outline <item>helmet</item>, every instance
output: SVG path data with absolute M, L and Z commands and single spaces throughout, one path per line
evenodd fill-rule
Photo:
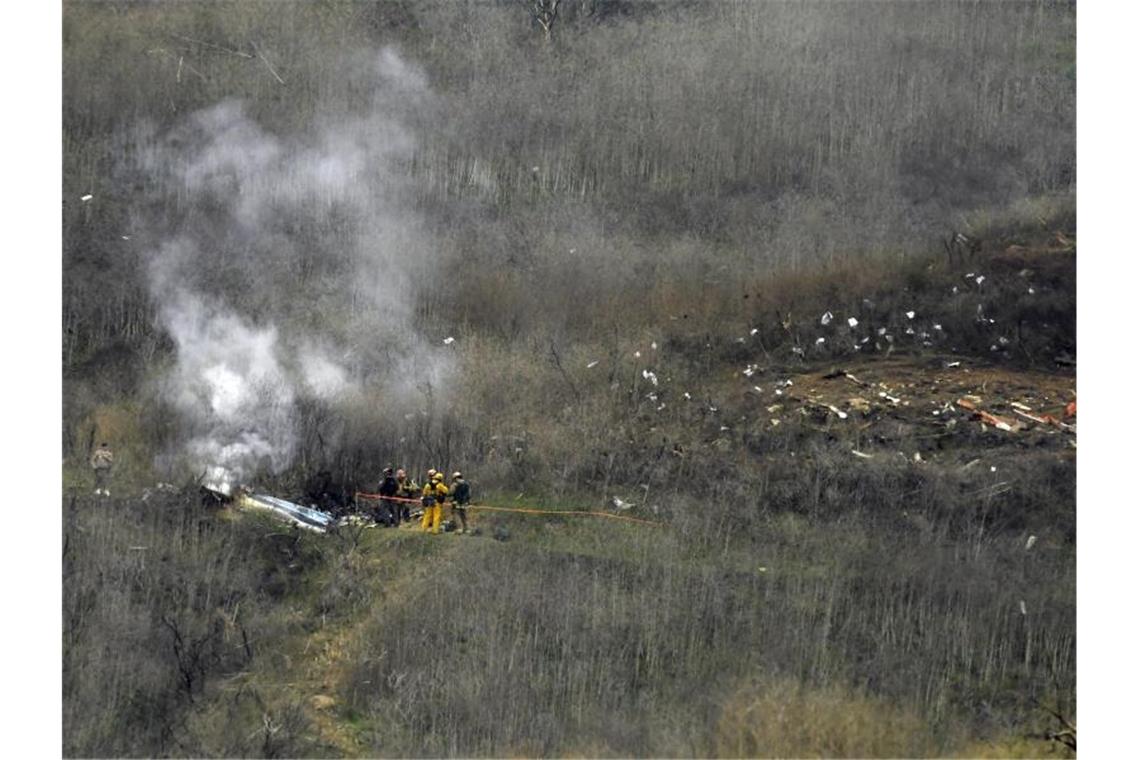
M 440 472 L 436 472 L 432 477 L 432 482 L 442 482 L 444 479 L 444 475 Z
M 405 469 L 401 468 L 396 471 L 396 477 L 399 478 L 406 478 L 406 474 Z
M 437 474 L 437 470 L 433 468 L 429 468 L 427 472 L 428 478 L 432 478 Z
M 459 479 L 463 477 L 462 473 L 459 471 L 457 471 L 452 474 L 452 479 Z

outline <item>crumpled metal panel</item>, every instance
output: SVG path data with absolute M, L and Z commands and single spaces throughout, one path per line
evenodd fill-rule
M 306 507 L 275 497 L 263 494 L 244 494 L 237 502 L 240 507 L 266 510 L 279 517 L 293 523 L 299 527 L 323 533 L 335 525 L 335 519 L 332 515 L 312 508 Z

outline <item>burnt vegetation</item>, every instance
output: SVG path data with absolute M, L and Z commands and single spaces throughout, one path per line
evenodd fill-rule
M 64 255 L 63 753 L 68 756 L 948 756 L 1069 756 L 1075 752 L 1075 433 L 1049 424 L 1000 431 L 950 403 L 968 393 L 1011 418 L 1017 401 L 1060 416 L 1076 377 L 1075 8 L 1062 2 L 908 4 L 488 0 L 484 2 L 64 3 Z M 387 464 L 464 470 L 482 503 L 597 510 L 618 496 L 654 526 L 473 511 L 481 536 L 428 539 L 410 531 L 353 528 L 315 536 L 200 498 L 200 477 L 166 456 L 191 434 L 165 387 L 179 349 L 160 319 L 152 253 L 188 229 L 199 235 L 200 265 L 186 276 L 218 303 L 283 335 L 323 334 L 349 357 L 355 393 L 295 399 L 295 449 L 289 465 L 252 473 L 263 490 L 342 513 Z M 387 115 L 412 137 L 363 196 L 399 196 L 385 212 L 417 220 L 406 236 L 363 238 L 361 209 L 336 200 L 265 218 L 250 238 L 234 234 L 227 193 L 190 193 L 170 171 L 151 171 L 146 157 L 202 138 L 186 125 L 205 110 L 230 101 L 268 136 L 320 138 L 327 125 L 367 113 L 376 52 L 388 48 L 421 70 L 428 94 L 402 95 Z M 406 246 L 406 324 L 380 324 L 355 252 L 363 244 Z M 91 498 L 87 458 L 105 438 L 116 448 L 112 498 Z M 395 363 L 426 344 L 447 353 L 447 373 L 399 377 Z

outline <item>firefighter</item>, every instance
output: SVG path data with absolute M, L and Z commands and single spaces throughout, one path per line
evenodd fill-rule
M 452 500 L 452 511 L 453 519 L 458 519 L 457 533 L 462 534 L 468 534 L 467 511 L 467 506 L 470 502 L 470 487 L 460 471 L 456 471 L 452 476 L 451 496 Z
M 428 470 L 428 476 L 423 487 L 421 495 L 421 501 L 423 508 L 423 514 L 421 520 L 421 528 L 425 533 L 430 529 L 436 503 L 435 485 L 434 478 L 437 472 L 434 468 Z M 436 523 L 438 526 L 438 519 Z
M 423 489 L 424 514 L 421 523 L 421 528 L 426 532 L 430 531 L 433 535 L 439 533 L 442 514 L 442 506 L 448 496 L 448 490 L 444 482 L 444 474 L 433 470 L 434 473 Z
M 399 512 L 398 503 L 389 498 L 397 495 L 398 486 L 392 466 L 384 468 L 382 481 L 377 489 L 381 499 L 376 521 L 392 527 L 398 526 L 399 518 Z
M 111 496 L 107 487 L 114 462 L 113 454 L 107 442 L 102 442 L 97 449 L 91 456 L 90 465 L 93 471 L 95 480 L 95 495 Z
M 415 482 L 408 478 L 406 471 L 402 468 L 397 470 L 395 478 L 397 485 L 396 497 L 411 500 L 417 498 L 420 489 Z M 398 516 L 398 522 L 410 519 L 410 514 L 409 501 L 397 502 Z
M 445 477 L 443 472 L 437 472 L 433 477 L 432 481 L 435 499 L 432 515 L 432 534 L 439 534 L 443 504 L 448 500 L 449 490 L 445 482 Z

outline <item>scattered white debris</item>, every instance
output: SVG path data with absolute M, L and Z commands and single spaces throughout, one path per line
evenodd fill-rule
M 634 353 L 634 357 L 637 358 L 641 358 L 641 354 L 640 351 L 635 351 Z
M 990 468 L 990 472 L 992 473 L 996 473 L 998 471 L 997 470 L 996 466 L 991 466 Z
M 768 569 L 768 568 L 763 566 L 759 566 L 756 570 L 760 573 L 766 573 Z
M 826 339 L 824 337 L 821 337 L 817 338 L 816 343 L 817 345 L 821 345 L 825 343 Z
M 835 414 L 841 419 L 847 419 L 848 416 L 847 413 L 839 409 L 836 406 L 828 404 L 828 409 Z
M 976 284 L 980 286 L 985 280 L 986 279 L 984 275 L 979 275 L 975 280 Z
M 1030 550 L 1033 546 L 1036 543 L 1037 539 L 1036 535 L 1030 535 L 1026 543 L 1025 548 L 1026 551 Z
M 131 240 L 131 237 L 127 235 L 123 235 L 122 237 L 121 235 L 121 239 L 127 241 Z
M 758 328 L 752 328 L 750 331 L 750 336 L 754 336 L 758 334 L 759 331 Z
M 760 394 L 763 394 L 763 389 L 759 386 L 753 386 L 753 390 Z
M 691 395 L 689 392 L 685 392 L 684 391 L 683 396 L 686 400 L 691 400 Z
M 855 317 L 849 317 L 847 321 L 850 328 L 854 328 L 858 326 L 859 322 Z
M 540 169 L 541 168 L 537 165 L 532 167 L 532 172 L 533 172 L 537 173 Z
M 804 350 L 798 346 L 794 346 L 791 350 L 794 354 L 802 356 L 804 354 Z
M 825 326 L 829 324 L 833 319 L 833 315 L 829 310 L 822 315 L 821 320 L 821 325 Z
M 455 340 L 455 338 L 449 336 L 443 340 L 444 345 L 449 345 L 453 343 Z
M 718 429 L 722 432 L 730 430 L 729 426 L 723 425 Z
M 658 399 L 657 395 L 655 392 L 651 392 L 646 395 L 646 398 L 652 401 L 657 401 Z
M 964 277 L 964 279 L 969 280 L 975 277 L 975 273 L 973 272 L 969 272 L 971 273 L 967 273 Z
M 783 391 L 779 389 L 777 389 L 773 392 L 777 395 L 781 396 L 783 395 Z
M 932 327 L 932 329 L 939 332 L 943 331 L 942 325 L 939 323 L 935 323 Z
M 870 338 L 868 337 L 864 337 L 860 342 L 860 344 L 865 344 L 869 342 Z
M 658 349 L 658 345 L 656 342 L 652 342 L 651 345 L 651 349 L 655 351 Z
M 1009 339 L 1003 336 L 999 337 L 998 342 L 1001 346 L 1005 346 L 1009 344 Z
M 90 201 L 93 197 L 94 196 L 90 194 L 86 194 L 79 199 L 83 202 L 87 202 Z
M 915 311 L 911 310 L 906 312 L 906 315 L 908 319 L 912 319 L 913 320 L 915 316 Z
M 952 361 L 945 364 L 945 368 L 955 368 L 961 365 L 961 361 Z
M 869 454 L 853 449 L 850 452 L 854 455 L 860 458 L 868 459 L 872 459 L 873 455 Z
M 916 335 L 915 330 L 911 327 L 907 327 L 906 332 L 907 335 Z
M 658 386 L 658 379 L 655 373 L 651 371 L 647 370 L 643 370 L 642 373 L 643 378 L 649 380 L 654 386 Z
M 881 327 L 876 330 L 877 335 L 881 336 L 885 335 L 887 331 L 887 327 Z
M 1026 604 L 1024 600 L 1019 600 L 1019 606 L 1020 612 L 1022 616 L 1027 616 L 1027 609 Z
M 920 453 L 921 452 L 915 452 L 913 456 L 913 461 L 917 463 L 921 463 L 924 461 Z
M 1028 287 L 1027 293 L 1031 295 L 1035 294 L 1035 289 L 1031 287 L 1029 289 Z
M 755 369 L 754 365 L 748 365 L 741 373 L 747 377 L 751 377 L 754 373 Z
M 663 402 L 657 407 L 657 411 L 661 411 L 665 409 L 667 405 Z
M 953 286 L 952 291 L 952 295 L 957 295 L 959 291 L 959 290 L 958 286 Z
M 770 424 L 774 427 L 779 425 L 780 424 L 780 420 L 776 418 L 771 418 L 770 420 Z
M 879 397 L 883 398 L 889 401 L 894 404 L 898 404 L 900 401 L 900 399 L 889 394 L 884 391 L 879 391 Z
M 739 344 L 743 344 L 746 342 L 744 337 L 739 337 L 737 338 L 736 338 L 735 342 Z
M 587 370 L 588 369 L 595 367 L 599 363 L 598 359 L 590 362 L 586 365 Z

